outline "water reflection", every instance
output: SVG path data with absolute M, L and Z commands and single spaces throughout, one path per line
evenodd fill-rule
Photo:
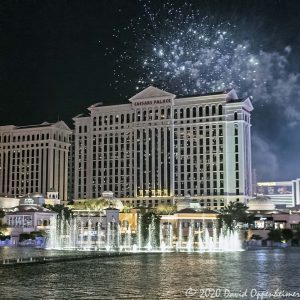
M 233 293 L 238 293 L 246 289 L 270 290 L 283 289 L 290 291 L 297 291 L 300 280 L 300 252 L 293 250 L 261 250 L 230 253 L 163 253 L 139 254 L 134 256 L 97 259 L 71 262 L 28 265 L 0 268 L 1 287 L 2 299 L 67 299 L 71 298 L 78 299 L 186 299 L 185 291 L 190 288 L 196 289 L 215 288 L 229 289 Z M 199 299 L 199 293 L 190 299 Z M 1 249 L 1 256 L 8 250 Z M 233 296 L 225 299 L 241 299 Z

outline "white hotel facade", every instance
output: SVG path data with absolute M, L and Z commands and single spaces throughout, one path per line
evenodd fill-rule
M 49 123 L 45 122 L 37 125 L 21 126 L 7 125 L 9 126 L 0 126 L 0 196 L 7 196 L 20 197 L 32 193 L 39 193 L 45 195 L 51 190 L 58 192 L 61 200 L 67 200 L 68 172 L 68 165 L 70 142 L 69 142 L 72 132 L 62 120 L 55 123 Z
M 251 130 L 250 115 L 253 108 L 250 99 L 238 99 L 234 90 L 206 95 L 178 98 L 172 94 L 153 87 L 149 87 L 129 99 L 129 104 L 105 106 L 100 103 L 89 107 L 89 116 L 80 115 L 74 118 L 75 126 L 75 156 L 74 199 L 97 198 L 105 191 L 111 191 L 126 204 L 151 206 L 155 206 L 161 203 L 172 204 L 188 195 L 202 207 L 214 209 L 221 208 L 230 201 L 246 202 L 252 196 L 251 167 Z

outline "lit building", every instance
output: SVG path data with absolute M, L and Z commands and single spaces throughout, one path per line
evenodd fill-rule
M 172 204 L 188 195 L 197 200 L 202 208 L 222 208 L 228 201 L 237 201 L 246 202 L 251 196 L 252 185 L 251 168 L 251 130 L 250 114 L 253 109 L 250 99 L 238 99 L 234 90 L 205 95 L 179 98 L 172 94 L 153 87 L 149 87 L 129 99 L 129 104 L 105 106 L 100 103 L 90 106 L 88 116 L 80 115 L 74 118 L 75 126 L 75 153 L 74 198 L 98 198 L 103 191 L 111 191 L 126 204 L 150 206 L 155 206 L 161 203 Z
M 18 206 L 5 210 L 5 224 L 7 224 L 7 229 L 5 233 L 11 236 L 11 245 L 17 245 L 19 241 L 20 234 L 24 233 L 28 233 L 40 231 L 45 231 L 49 233 L 52 220 L 57 217 L 57 213 L 43 207 L 41 205 L 45 203 L 45 201 L 42 195 L 36 195 L 32 196 L 25 196 L 21 198 Z
M 269 182 L 257 182 L 257 195 L 268 196 L 277 207 L 284 206 L 288 208 L 294 207 L 300 205 L 300 179 L 296 179 L 291 181 Z
M 31 193 L 37 192 L 46 195 L 47 191 L 54 190 L 58 192 L 61 199 L 67 199 L 68 174 L 69 140 L 72 132 L 62 120 L 55 123 L 43 123 L 38 125 L 24 126 L 0 126 L 0 195 L 17 197 Z
M 296 178 L 298 179 L 292 180 L 292 185 L 293 197 L 295 206 L 300 207 L 300 178 Z

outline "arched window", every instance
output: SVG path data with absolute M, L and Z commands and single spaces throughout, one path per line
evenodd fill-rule
M 218 114 L 221 115 L 223 114 L 222 109 L 222 105 L 219 105 L 218 108 Z
M 203 108 L 201 107 L 199 107 L 199 117 L 202 117 L 203 115 Z
M 127 123 L 130 123 L 130 114 L 127 114 L 126 117 Z
M 121 114 L 121 124 L 124 124 L 124 114 Z
M 177 109 L 174 109 L 174 119 L 177 119 L 178 115 Z
M 234 120 L 238 120 L 238 116 L 237 112 L 234 112 Z
M 194 118 L 196 118 L 196 107 L 193 107 L 192 111 L 193 117 Z
M 141 110 L 137 110 L 137 120 L 138 122 L 141 121 Z
M 206 106 L 205 109 L 205 115 L 208 116 L 209 116 L 209 106 Z
M 216 108 L 214 104 L 212 107 L 212 115 L 213 117 L 216 113 Z
M 143 112 L 143 121 L 146 121 L 146 117 L 147 111 L 145 109 Z
M 114 116 L 110 115 L 110 125 L 114 124 L 113 123 L 113 117 Z
M 190 118 L 190 108 L 186 108 L 186 118 Z
M 165 110 L 163 107 L 161 110 L 161 119 L 165 119 Z
M 180 112 L 180 118 L 184 118 L 184 111 L 181 107 Z
M 170 119 L 171 115 L 171 110 L 168 106 L 167 111 L 167 119 Z

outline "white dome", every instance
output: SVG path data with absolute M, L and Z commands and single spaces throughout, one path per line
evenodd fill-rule
M 270 197 L 264 196 L 259 196 L 255 198 L 250 200 L 248 203 L 249 210 L 263 211 L 264 210 L 273 210 L 275 209 L 275 205 L 272 201 Z

